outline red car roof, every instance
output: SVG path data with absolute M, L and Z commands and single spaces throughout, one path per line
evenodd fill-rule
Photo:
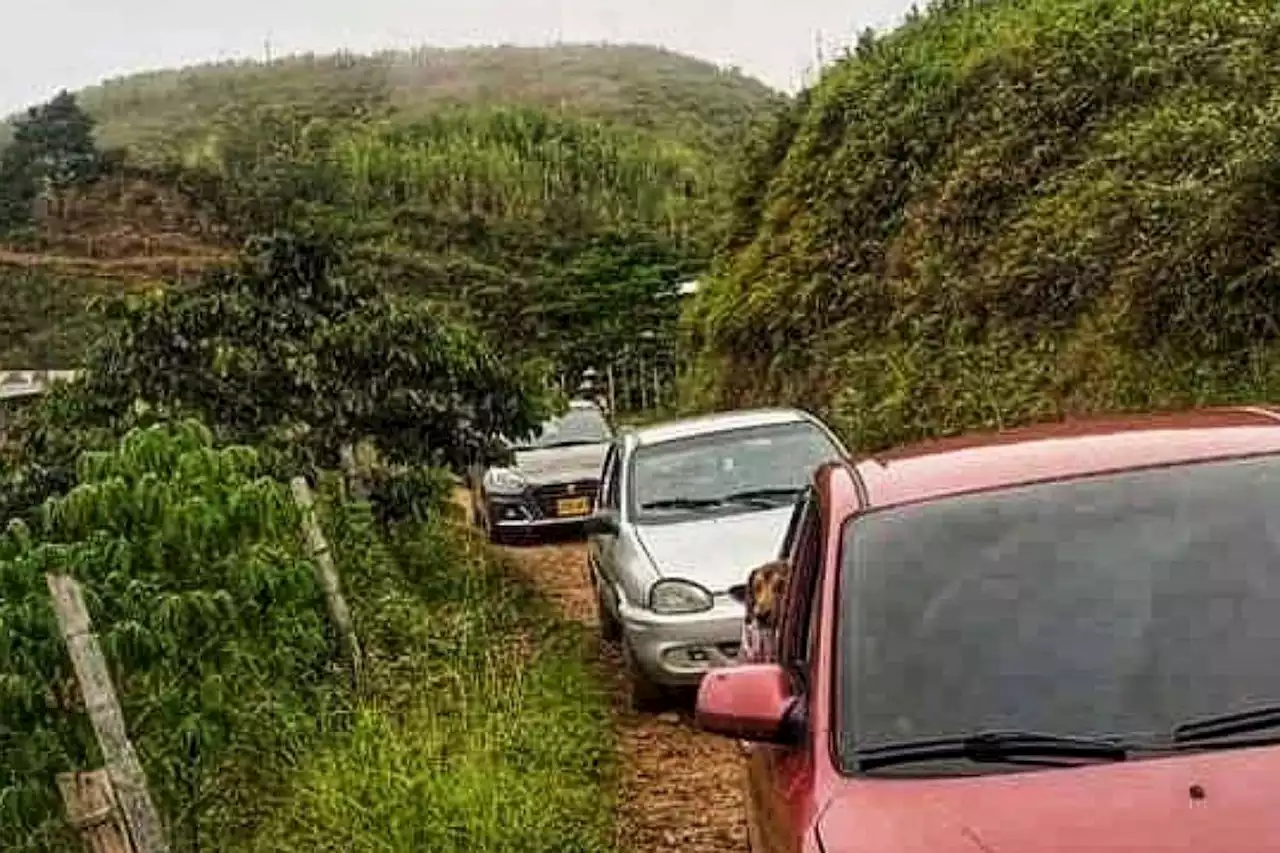
M 974 434 L 925 442 L 862 458 L 852 466 L 870 506 L 886 506 L 937 498 L 960 493 L 1105 472 L 1280 451 L 1280 412 L 1259 408 L 1217 408 L 1178 413 L 1082 418 L 992 433 Z

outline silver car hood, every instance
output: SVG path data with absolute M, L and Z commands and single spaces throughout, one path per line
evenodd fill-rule
M 599 444 L 516 451 L 514 469 L 533 485 L 584 480 L 598 480 L 601 476 L 603 464 L 609 445 Z
M 636 525 L 636 535 L 654 562 L 656 570 L 661 577 L 676 577 L 695 581 L 714 593 L 723 593 L 733 586 L 744 582 L 752 568 L 777 557 L 794 508 L 789 505 L 775 509 L 752 512 L 731 516 L 657 525 Z

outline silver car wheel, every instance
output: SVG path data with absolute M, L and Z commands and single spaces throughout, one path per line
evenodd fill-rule
M 644 713 L 660 711 L 664 708 L 669 699 L 667 692 L 661 685 L 654 682 L 642 671 L 629 642 L 624 635 L 622 645 L 624 661 L 629 683 L 630 709 L 636 713 Z
M 596 582 L 596 592 L 599 630 L 602 641 L 612 644 L 622 639 L 622 627 L 607 606 L 606 602 L 603 582 Z

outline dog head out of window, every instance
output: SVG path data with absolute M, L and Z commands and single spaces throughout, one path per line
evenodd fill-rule
M 786 588 L 789 564 L 782 560 L 775 560 L 764 564 L 751 571 L 745 584 L 732 588 L 729 593 L 737 600 L 743 603 L 746 611 L 745 618 L 748 623 L 759 628 L 771 629 L 775 628 L 780 617 Z

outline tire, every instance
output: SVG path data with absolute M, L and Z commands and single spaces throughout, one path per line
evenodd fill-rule
M 478 506 L 475 510 L 477 517 L 478 525 L 489 542 L 495 545 L 503 545 L 503 537 L 498 529 L 492 525 L 488 515 L 479 511 Z
M 622 627 L 616 618 L 609 610 L 605 602 L 603 584 L 596 582 L 596 592 L 599 628 L 601 642 L 608 644 L 617 644 L 622 638 Z
M 628 679 L 628 693 L 629 707 L 632 712 L 639 714 L 655 713 L 664 710 L 670 701 L 670 695 L 663 686 L 652 681 L 639 666 L 629 642 L 624 638 L 622 642 L 624 660 Z
M 503 545 L 507 544 L 507 537 L 496 527 L 486 521 L 484 528 L 489 542 L 495 545 Z

